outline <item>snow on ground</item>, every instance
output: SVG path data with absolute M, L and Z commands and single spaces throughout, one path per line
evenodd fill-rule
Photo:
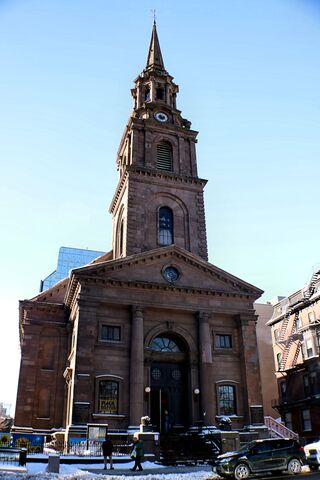
M 0 480 L 90 480 L 96 479 L 107 480 L 132 480 L 137 477 L 140 480 L 207 480 L 217 478 L 211 471 L 200 470 L 187 473 L 161 473 L 163 467 L 147 461 L 142 464 L 145 471 L 144 475 L 135 476 L 129 472 L 123 475 L 123 471 L 132 467 L 132 460 L 131 462 L 119 464 L 115 466 L 115 470 L 111 473 L 103 474 L 90 473 L 85 469 L 103 469 L 103 463 L 99 464 L 89 464 L 85 465 L 73 464 L 60 464 L 60 474 L 46 473 L 47 463 L 27 463 L 27 473 L 20 467 L 16 467 L 15 471 L 4 471 L 3 468 L 8 468 L 8 464 L 0 464 Z M 152 469 L 153 473 L 155 468 L 159 470 L 159 473 L 148 474 L 148 470 Z M 117 475 L 116 470 L 117 468 L 123 470 Z

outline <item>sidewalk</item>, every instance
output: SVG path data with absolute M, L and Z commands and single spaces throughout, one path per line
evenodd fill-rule
M 212 471 L 212 467 L 208 465 L 190 466 L 173 466 L 167 467 L 159 466 L 158 468 L 155 466 L 150 468 L 146 468 L 142 471 L 132 471 L 127 468 L 123 468 L 119 465 L 118 469 L 116 465 L 113 470 L 107 469 L 107 470 L 96 468 L 90 468 L 82 469 L 94 474 L 105 475 L 114 475 L 135 476 L 161 474 L 167 474 L 186 473 L 202 471 L 212 472 L 212 476 L 216 478 L 216 474 Z

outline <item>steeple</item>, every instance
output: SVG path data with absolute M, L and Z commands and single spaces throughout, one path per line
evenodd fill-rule
M 117 156 L 117 163 L 119 174 L 119 182 L 110 207 L 113 218 L 113 252 L 114 258 L 136 254 L 170 244 L 174 244 L 207 260 L 207 251 L 203 191 L 206 181 L 198 177 L 196 154 L 197 132 L 191 129 L 191 122 L 181 116 L 181 111 L 177 109 L 176 99 L 179 88 L 174 82 L 172 77 L 165 69 L 159 42 L 155 20 L 153 25 L 146 66 L 135 80 L 131 92 L 134 102 L 133 108 L 121 140 Z
M 151 39 L 148 54 L 146 68 L 154 68 L 156 67 L 164 69 L 164 64 L 161 51 L 160 44 L 158 38 L 155 19 L 154 20 Z

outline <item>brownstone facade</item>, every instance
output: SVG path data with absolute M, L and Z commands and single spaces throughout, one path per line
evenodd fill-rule
M 110 429 L 124 430 L 139 425 L 142 416 L 149 415 L 155 429 L 163 431 L 184 429 L 199 422 L 214 426 L 223 415 L 231 415 L 235 429 L 251 423 L 250 408 L 262 405 L 256 335 L 256 317 L 253 302 L 263 293 L 259 289 L 208 263 L 203 191 L 206 181 L 198 178 L 195 146 L 197 134 L 176 107 L 177 86 L 164 67 L 156 29 L 154 24 L 146 68 L 137 78 L 133 89 L 134 107 L 120 144 L 117 160 L 120 177 L 110 208 L 113 219 L 113 250 L 92 264 L 73 270 L 70 277 L 29 301 L 20 302 L 20 317 L 22 358 L 15 423 L 16 428 L 23 427 L 46 431 L 63 427 L 71 435 L 84 430 L 87 423 L 107 423 Z
M 273 407 L 279 414 L 287 427 L 298 433 L 301 441 L 307 443 L 319 438 L 320 424 L 320 282 L 320 270 L 316 270 L 312 276 L 308 284 L 288 297 L 280 297 L 278 302 L 274 304 L 273 314 L 268 324 L 271 329 L 273 343 L 274 361 L 278 386 L 278 391 L 273 400 Z

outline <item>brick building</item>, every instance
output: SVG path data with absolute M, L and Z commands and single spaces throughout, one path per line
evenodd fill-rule
M 301 289 L 287 297 L 280 297 L 278 302 L 274 306 L 273 314 L 268 324 L 271 328 L 272 333 L 274 356 L 278 386 L 278 396 L 273 401 L 273 406 L 280 414 L 287 427 L 298 433 L 302 441 L 307 442 L 319 437 L 320 425 L 320 361 L 319 357 L 320 349 L 320 270 L 316 270 L 312 276 L 309 283 Z
M 234 428 L 264 420 L 251 415 L 262 404 L 256 334 L 256 317 L 253 302 L 263 293 L 259 289 L 222 270 L 208 262 L 204 201 L 205 180 L 198 178 L 196 152 L 197 132 L 191 129 L 191 123 L 182 117 L 176 103 L 178 87 L 165 69 L 156 29 L 154 24 L 145 68 L 136 79 L 132 91 L 134 106 L 121 140 L 117 156 L 119 179 L 110 208 L 113 221 L 113 250 L 86 266 L 74 269 L 69 277 L 32 299 L 20 302 L 20 333 L 22 357 L 14 428 L 27 427 L 36 431 L 64 428 L 70 436 L 84 432 L 87 423 L 108 423 L 110 429 L 124 430 L 139 425 L 141 416 L 150 415 L 154 428 L 163 431 L 165 415 L 170 418 L 170 428 L 180 430 L 201 421 L 213 426 L 222 415 L 232 415 Z

